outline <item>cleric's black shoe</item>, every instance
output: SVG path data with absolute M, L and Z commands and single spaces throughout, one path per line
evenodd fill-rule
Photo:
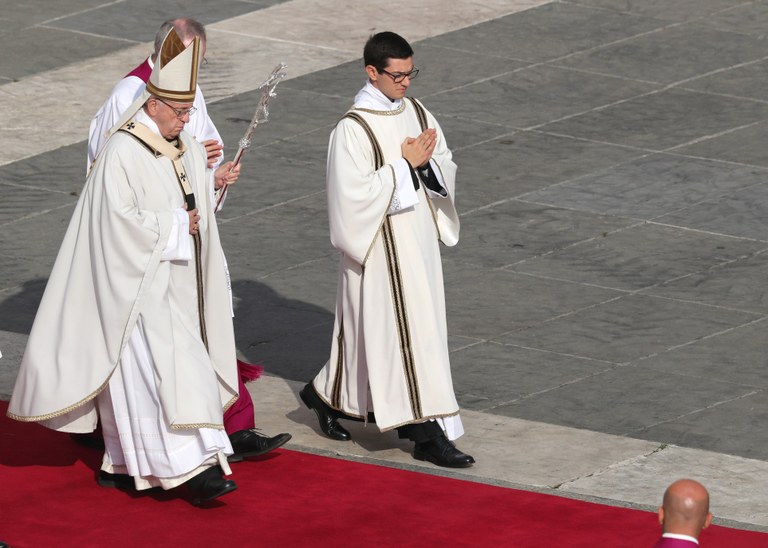
M 260 434 L 254 429 L 247 429 L 232 433 L 229 437 L 234 453 L 228 457 L 228 462 L 240 462 L 245 458 L 265 454 L 283 445 L 291 439 L 291 434 L 286 433 L 282 433 L 272 437 L 267 437 Z
M 70 438 L 75 442 L 83 446 L 102 451 L 104 451 L 105 447 L 104 441 L 100 431 L 96 432 L 86 433 L 71 433 Z
M 454 444 L 443 435 L 427 442 L 421 443 L 416 443 L 413 455 L 416 460 L 428 461 L 439 466 L 455 468 L 464 468 L 472 466 L 475 462 L 474 458 L 462 452 L 456 448 Z
M 224 495 L 237 489 L 237 486 L 234 481 L 225 479 L 221 467 L 217 465 L 209 468 L 185 482 L 190 495 L 192 504 L 198 505 Z
M 103 487 L 116 488 L 126 491 L 129 490 L 135 490 L 135 483 L 133 478 L 127 474 L 116 474 L 108 473 L 102 470 L 100 470 L 97 477 L 97 484 Z
M 321 431 L 327 436 L 332 439 L 340 441 L 347 441 L 351 439 L 351 434 L 338 423 L 338 414 L 320 399 L 310 382 L 300 392 L 300 397 L 308 408 L 315 411 L 318 419 Z

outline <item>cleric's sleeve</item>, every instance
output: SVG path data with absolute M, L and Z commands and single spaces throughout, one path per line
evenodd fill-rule
M 342 119 L 332 133 L 329 145 L 327 163 L 327 194 L 331 242 L 335 247 L 360 264 L 364 264 L 381 226 L 390 209 L 395 189 L 395 171 L 392 165 L 386 164 L 378 170 L 374 169 L 373 149 L 367 136 L 359 123 L 349 119 Z
M 458 242 L 460 229 L 460 222 L 455 206 L 455 183 L 457 166 L 452 159 L 452 154 L 447 145 L 445 137 L 436 119 L 427 110 L 428 126 L 437 129 L 437 143 L 430 162 L 430 168 L 434 169 L 434 174 L 441 186 L 445 191 L 446 195 L 430 194 L 431 202 L 435 212 L 440 239 L 446 246 L 453 246 Z
M 103 147 L 107 139 L 107 135 L 109 131 L 133 102 L 145 89 L 146 85 L 139 77 L 129 76 L 119 81 L 115 86 L 107 99 L 90 122 L 87 152 L 88 158 L 87 170 L 91 167 L 96 157 Z
M 190 122 L 186 125 L 185 130 L 189 133 L 199 142 L 203 142 L 209 140 L 215 140 L 223 144 L 222 138 L 211 118 L 208 113 L 204 95 L 198 85 L 193 105 L 197 110 L 190 118 Z M 223 151 L 212 168 L 214 169 L 220 165 L 224 159 Z

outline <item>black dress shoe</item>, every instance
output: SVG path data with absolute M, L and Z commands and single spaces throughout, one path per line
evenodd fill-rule
M 104 441 L 100 431 L 96 432 L 88 433 L 71 433 L 70 438 L 75 442 L 83 446 L 102 451 L 105 449 Z
M 229 462 L 239 462 L 248 457 L 261 455 L 273 450 L 283 445 L 292 438 L 291 434 L 286 433 L 282 433 L 272 437 L 267 437 L 260 434 L 254 429 L 246 429 L 234 433 L 228 436 L 235 452 L 227 458 Z
M 427 442 L 420 443 L 416 443 L 413 455 L 416 460 L 428 461 L 439 466 L 455 468 L 464 468 L 472 466 L 475 462 L 474 458 L 457 449 L 454 444 L 443 435 Z
M 223 478 L 223 472 L 220 466 L 214 466 L 205 470 L 201 473 L 186 481 L 185 484 L 191 496 L 191 501 L 193 505 L 198 505 L 224 495 L 237 489 L 237 486 L 234 481 Z
M 308 408 L 315 411 L 318 418 L 320 429 L 327 436 L 332 439 L 340 441 L 347 441 L 351 439 L 351 434 L 338 423 L 338 414 L 321 400 L 310 383 L 305 386 L 300 392 L 300 397 Z
M 97 484 L 103 487 L 116 488 L 123 490 L 135 490 L 135 483 L 133 477 L 127 474 L 116 474 L 108 473 L 102 470 L 100 470 L 97 477 Z

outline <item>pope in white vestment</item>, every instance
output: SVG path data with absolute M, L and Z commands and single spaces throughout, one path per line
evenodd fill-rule
M 237 399 L 236 354 L 226 271 L 209 189 L 214 183 L 203 146 L 183 131 L 170 142 L 156 120 L 175 120 L 176 127 L 183 127 L 183 114 L 161 97 L 163 93 L 191 106 L 195 83 L 187 96 L 167 90 L 158 68 L 150 110 L 143 109 L 109 139 L 90 172 L 68 228 L 36 316 L 9 407 L 8 416 L 21 421 L 35 421 L 64 432 L 91 432 L 97 424 L 97 408 L 101 417 L 106 448 L 102 472 L 132 476 L 138 489 L 160 486 L 168 490 L 215 466 L 230 474 L 226 456 L 233 451 L 223 426 L 223 411 Z M 186 66 L 197 66 L 197 41 L 167 64 L 172 82 Z M 187 207 L 193 194 L 199 217 L 195 222 Z M 173 31 L 177 41 L 175 52 L 184 48 Z M 151 117 L 153 111 L 165 118 Z

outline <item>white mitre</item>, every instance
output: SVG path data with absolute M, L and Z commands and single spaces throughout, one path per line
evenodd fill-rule
M 187 47 L 172 27 L 164 39 L 151 74 L 144 91 L 131 105 L 107 134 L 110 136 L 121 127 L 139 111 L 150 97 L 154 96 L 166 100 L 182 103 L 192 103 L 195 97 L 199 69 L 200 39 L 196 36 Z

